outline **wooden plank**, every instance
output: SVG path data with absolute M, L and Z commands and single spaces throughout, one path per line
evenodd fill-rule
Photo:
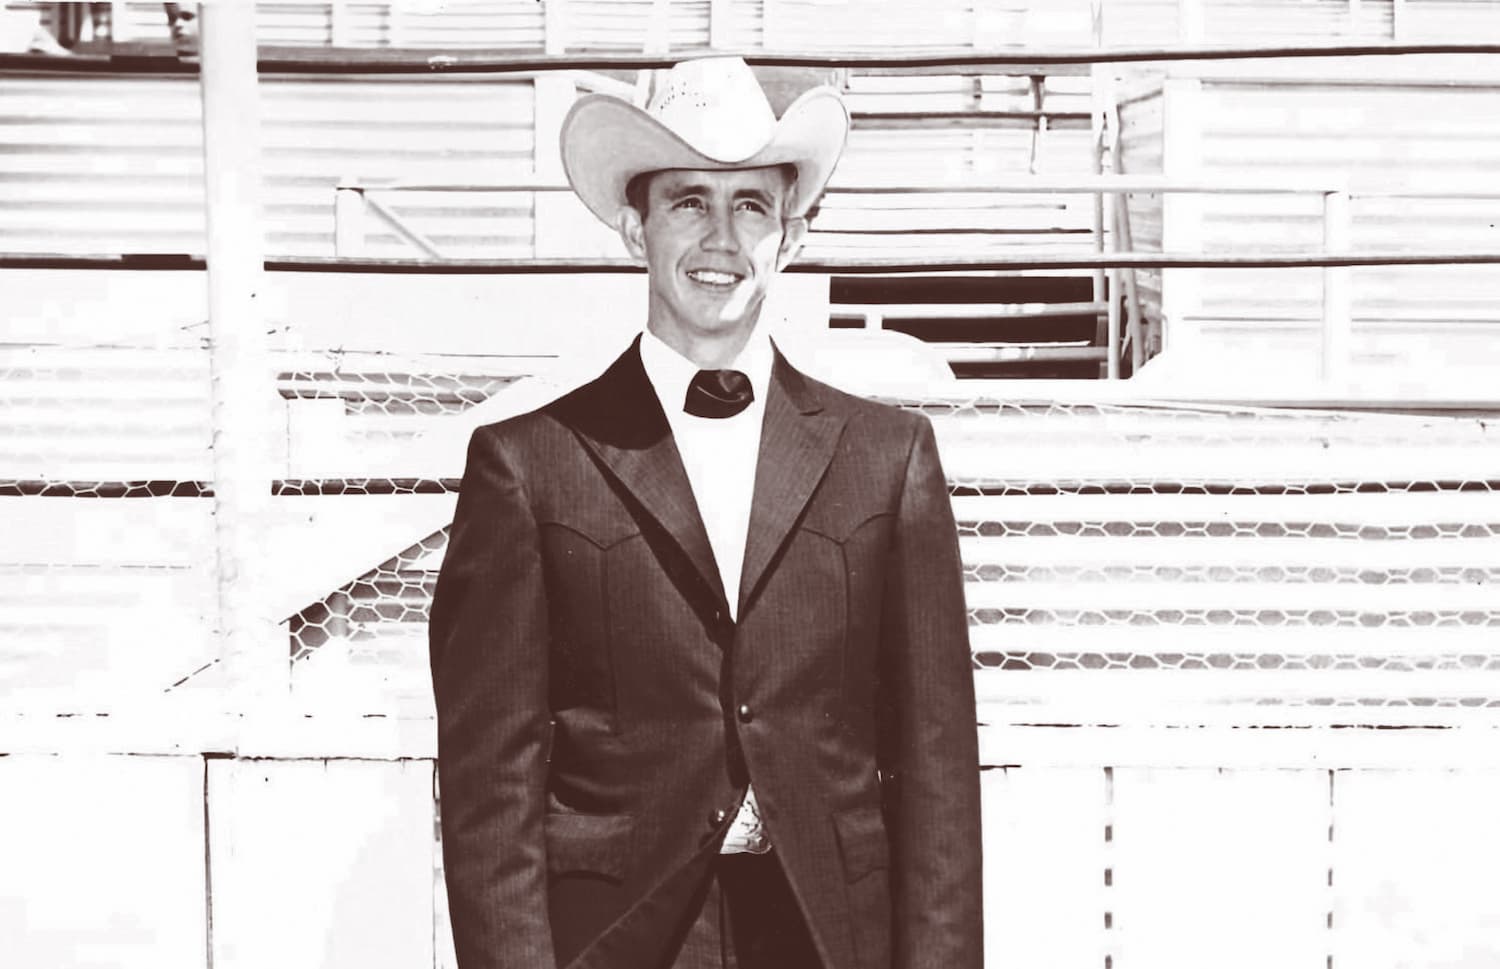
M 1065 969 L 1102 965 L 1105 951 L 1103 916 L 1105 901 L 1104 869 L 1105 827 L 1104 772 L 1096 769 L 1009 768 L 982 772 L 986 964 L 996 966 L 1025 966 L 1040 969 Z
M 378 965 L 424 967 L 433 965 L 434 822 L 432 764 L 426 761 L 280 761 L 214 760 L 209 765 L 209 840 L 213 890 L 213 964 L 216 969 L 259 969 L 266 966 L 338 969 Z
M 207 955 L 203 809 L 203 761 L 197 757 L 121 757 L 72 754 L 64 757 L 10 756 L 0 759 L 0 862 L 0 932 L 7 969 L 98 966 L 124 969 L 204 969 Z
M 1414 769 L 1340 772 L 1334 780 L 1334 965 L 1379 969 L 1414 967 L 1480 967 L 1500 964 L 1500 896 L 1492 886 L 1500 862 L 1500 830 L 1493 821 L 1500 810 L 1500 771 Z
M 1157 769 L 1114 770 L 1111 910 L 1113 965 L 1119 969 L 1197 969 L 1208 964 L 1223 969 L 1325 969 L 1327 957 L 1328 781 L 1325 771 L 1232 771 Z

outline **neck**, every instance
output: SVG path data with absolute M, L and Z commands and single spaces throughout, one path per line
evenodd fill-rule
M 648 320 L 647 329 L 665 344 L 699 367 L 705 369 L 720 369 L 732 362 L 742 351 L 755 331 L 755 323 L 723 333 L 698 333 L 684 332 L 678 328 L 661 326 L 654 320 Z

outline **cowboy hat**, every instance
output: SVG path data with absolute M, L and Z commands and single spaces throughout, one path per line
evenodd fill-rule
M 751 68 L 739 57 L 707 57 L 680 62 L 667 71 L 645 110 L 620 98 L 602 94 L 587 95 L 575 103 L 562 123 L 560 138 L 562 162 L 570 185 L 588 208 L 606 224 L 617 228 L 620 209 L 627 205 L 626 186 L 636 174 L 669 169 L 720 170 L 792 164 L 799 174 L 786 210 L 789 216 L 802 217 L 821 193 L 843 149 L 849 126 L 848 112 L 837 92 L 828 85 L 812 88 L 793 101 L 778 120 Z

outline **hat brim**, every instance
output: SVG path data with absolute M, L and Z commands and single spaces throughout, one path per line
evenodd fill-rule
M 787 164 L 795 165 L 799 177 L 786 210 L 791 217 L 802 217 L 822 192 L 844 148 L 849 130 L 849 115 L 842 100 L 833 88 L 824 86 L 805 92 L 786 109 L 766 144 L 752 155 L 731 160 L 704 155 L 639 107 L 611 95 L 587 95 L 575 103 L 564 120 L 559 138 L 564 172 L 577 195 L 598 219 L 617 228 L 620 209 L 628 204 L 625 194 L 627 183 L 639 173 L 671 169 L 728 170 Z

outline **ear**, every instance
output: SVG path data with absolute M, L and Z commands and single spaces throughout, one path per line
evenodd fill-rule
M 633 258 L 645 260 L 644 226 L 641 214 L 632 206 L 626 205 L 621 208 L 617 221 L 617 229 L 626 248 Z
M 777 264 L 777 271 L 785 270 L 802 246 L 808 230 L 808 223 L 805 217 L 796 217 L 785 220 L 782 241 L 778 251 Z

